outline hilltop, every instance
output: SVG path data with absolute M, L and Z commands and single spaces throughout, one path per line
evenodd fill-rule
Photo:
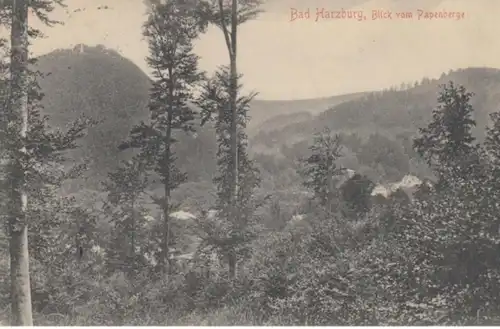
M 100 46 L 90 47 L 80 45 L 72 49 L 57 50 L 39 57 L 36 65 L 38 70 L 44 73 L 45 77 L 39 80 L 44 95 L 43 102 L 45 114 L 49 115 L 50 123 L 53 127 L 63 128 L 70 122 L 81 115 L 85 115 L 99 121 L 98 125 L 90 129 L 89 133 L 82 141 L 82 147 L 73 152 L 72 156 L 76 158 L 86 157 L 90 159 L 90 176 L 98 180 L 104 178 L 107 172 L 115 168 L 119 162 L 126 157 L 124 153 L 120 153 L 117 147 L 127 136 L 132 126 L 147 118 L 146 108 L 150 83 L 148 78 L 137 66 L 114 51 Z
M 39 57 L 36 65 L 37 69 L 47 75 L 39 81 L 45 95 L 43 102 L 45 114 L 49 115 L 51 124 L 55 127 L 62 128 L 82 114 L 100 121 L 82 141 L 82 147 L 72 153 L 72 157 L 79 158 L 85 157 L 90 159 L 91 165 L 86 185 L 95 188 L 99 182 L 103 180 L 108 172 L 116 168 L 120 161 L 130 157 L 131 152 L 119 152 L 117 146 L 125 139 L 133 126 L 143 120 L 148 120 L 147 106 L 151 82 L 148 76 L 132 62 L 113 50 L 100 46 L 93 47 L 84 45 L 78 45 L 71 49 L 60 49 Z M 250 114 L 252 119 L 249 126 L 249 134 L 264 129 L 272 130 L 293 122 L 301 122 L 329 107 L 361 96 L 363 94 L 351 94 L 326 98 L 294 101 L 278 101 L 254 100 L 251 105 Z M 189 173 L 190 181 L 210 181 L 215 171 L 215 138 L 213 128 L 209 125 L 198 129 L 197 137 L 184 134 L 177 136 L 182 141 L 177 148 L 179 166 Z
M 451 80 L 458 84 L 462 84 L 475 94 L 472 103 L 476 110 L 477 128 L 475 132 L 478 138 L 482 138 L 484 127 L 488 122 L 488 114 L 496 110 L 500 100 L 500 70 L 489 68 L 469 68 L 449 72 L 434 80 L 425 79 L 404 90 L 392 89 L 378 92 L 349 94 L 316 99 L 272 101 L 255 99 L 251 104 L 249 131 L 251 150 L 265 175 L 275 171 L 290 176 L 284 181 L 296 181 L 292 173 L 295 159 L 305 153 L 314 132 L 326 126 L 346 136 L 344 164 L 379 181 L 397 181 L 407 174 L 427 174 L 425 168 L 419 164 L 411 150 L 411 139 L 420 127 L 426 125 L 435 106 L 440 85 Z M 101 121 L 82 142 L 82 147 L 71 155 L 76 158 L 87 157 L 91 160 L 88 187 L 95 188 L 100 181 L 124 159 L 130 156 L 130 152 L 119 152 L 116 146 L 127 137 L 131 127 L 141 121 L 148 119 L 147 106 L 150 80 L 146 74 L 133 63 L 116 52 L 100 46 L 94 47 L 80 45 L 72 49 L 58 50 L 40 57 L 36 67 L 48 75 L 39 82 L 45 94 L 43 103 L 53 125 L 57 127 L 63 127 L 83 113 Z M 196 136 L 181 134 L 177 137 L 182 141 L 177 145 L 178 165 L 188 173 L 190 182 L 203 186 L 212 179 L 215 169 L 215 157 L 216 147 L 213 127 L 209 126 L 199 128 Z M 191 185 L 190 190 L 198 189 Z
M 107 173 L 117 167 L 120 161 L 130 157 L 132 152 L 120 152 L 117 146 L 127 138 L 130 130 L 133 126 L 143 120 L 147 121 L 149 117 L 147 107 L 151 82 L 148 76 L 132 62 L 115 51 L 101 46 L 93 47 L 79 45 L 72 49 L 57 50 L 38 58 L 37 69 L 47 75 L 39 81 L 45 95 L 43 102 L 45 114 L 49 115 L 51 125 L 63 129 L 68 123 L 83 114 L 99 121 L 98 125 L 90 129 L 89 133 L 81 142 L 82 147 L 72 153 L 72 157 L 79 158 L 86 157 L 90 159 L 91 165 L 86 186 L 93 188 L 106 177 Z M 209 179 L 215 169 L 214 155 L 215 149 L 215 142 L 211 126 L 198 130 L 198 138 L 181 133 L 177 137 L 182 141 L 177 149 L 180 166 L 190 174 L 190 181 Z

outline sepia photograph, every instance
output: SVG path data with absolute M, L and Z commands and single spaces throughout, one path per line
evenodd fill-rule
M 500 42 L 497 31 L 500 9 L 498 0 L 0 0 L 0 326 L 500 326 Z

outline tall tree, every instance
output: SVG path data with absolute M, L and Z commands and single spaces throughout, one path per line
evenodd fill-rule
M 258 172 L 252 160 L 248 157 L 247 148 L 247 137 L 245 129 L 248 118 L 247 114 L 250 102 L 256 94 L 239 97 L 237 101 L 237 126 L 238 136 L 237 153 L 238 165 L 237 194 L 234 198 L 233 161 L 235 158 L 232 153 L 231 140 L 231 126 L 232 114 L 229 110 L 230 98 L 229 90 L 230 80 L 230 70 L 226 67 L 222 67 L 204 88 L 197 103 L 202 109 L 203 121 L 215 119 L 216 136 L 218 145 L 217 158 L 218 175 L 213 178 L 217 188 L 217 202 L 218 216 L 224 219 L 223 235 L 217 238 L 218 244 L 217 249 L 227 258 L 230 278 L 235 278 L 238 255 L 243 253 L 247 240 L 252 237 L 251 230 L 252 208 L 255 207 L 254 191 L 260 182 Z
M 28 26 L 28 14 L 29 10 L 40 20 L 47 25 L 51 26 L 57 22 L 50 19 L 48 15 L 58 5 L 62 5 L 62 0 L 5 0 L 0 3 L 0 24 L 7 25 L 10 30 L 10 82 L 8 100 L 8 106 L 4 109 L 1 119 L 4 149 L 6 174 L 5 181 L 5 187 L 10 239 L 11 302 L 11 321 L 13 325 L 33 325 L 31 303 L 28 242 L 28 222 L 27 218 L 28 206 L 28 171 L 27 164 L 32 165 L 27 140 L 29 129 L 29 72 L 28 68 L 29 60 L 29 37 L 38 37 L 40 32 Z
M 81 177 L 86 163 L 71 165 L 65 155 L 66 151 L 77 148 L 77 140 L 85 135 L 85 130 L 95 122 L 84 117 L 73 122 L 67 131 L 55 130 L 47 124 L 49 118 L 41 115 L 41 106 L 40 101 L 42 97 L 36 82 L 38 74 L 27 70 L 27 120 L 25 136 L 21 138 L 13 128 L 14 116 L 11 111 L 12 107 L 4 108 L 2 126 L 0 133 L 0 141 L 2 148 L 2 158 L 6 160 L 2 169 L 4 174 L 1 180 L 3 201 L 2 206 L 9 224 L 9 232 L 14 239 L 10 251 L 14 253 L 21 252 L 22 258 L 27 257 L 24 249 L 15 249 L 16 243 L 23 243 L 23 248 L 28 246 L 26 238 L 30 238 L 28 253 L 30 262 L 43 263 L 45 272 L 50 267 L 58 267 L 54 263 L 61 260 L 56 254 L 57 248 L 61 246 L 61 231 L 65 226 L 70 225 L 69 220 L 73 217 L 67 212 L 75 201 L 70 198 L 61 198 L 58 194 L 64 182 L 70 179 Z M 19 195 L 12 192 L 13 180 L 20 178 L 11 174 L 15 169 L 11 161 L 20 157 L 18 162 L 13 163 L 23 168 L 22 185 L 25 200 L 30 200 L 19 214 L 19 208 L 13 208 L 12 198 Z M 24 274 L 22 283 L 26 284 L 29 272 Z M 22 215 L 22 223 L 12 215 L 17 214 Z M 26 295 L 23 290 L 23 295 L 13 298 L 12 302 L 18 303 L 17 299 Z M 13 277 L 11 283 L 15 287 L 20 284 Z M 26 232 L 19 232 L 19 228 L 24 225 Z M 23 149 L 19 150 L 18 145 L 24 145 Z M 18 267 L 12 266 L 12 271 Z M 18 293 L 14 288 L 12 293 Z M 65 237 L 72 234 L 64 234 Z M 24 270 L 30 270 L 24 266 Z M 28 231 L 28 222 L 30 227 Z
M 175 165 L 175 157 L 173 146 L 176 141 L 174 131 L 193 131 L 193 120 L 195 114 L 187 102 L 193 98 L 193 87 L 204 78 L 198 68 L 198 57 L 193 52 L 193 42 L 204 29 L 206 25 L 199 15 L 200 11 L 196 2 L 189 0 L 169 0 L 164 2 L 158 1 L 152 1 L 149 17 L 144 27 L 144 33 L 149 43 L 149 56 L 147 60 L 155 78 L 151 89 L 149 106 L 150 114 L 150 122 L 140 124 L 132 129 L 129 141 L 122 146 L 123 148 L 132 147 L 141 149 L 140 157 L 148 164 L 147 168 L 152 170 L 160 177 L 163 188 L 163 196 L 156 199 L 162 210 L 164 225 L 163 231 L 162 252 L 160 259 L 160 266 L 168 273 L 169 261 L 169 243 L 170 229 L 169 216 L 171 208 L 171 191 L 187 180 L 186 174 L 180 171 Z
M 218 123 L 219 161 L 219 172 L 222 173 L 222 168 L 228 172 L 221 175 L 219 182 L 219 204 L 222 216 L 235 227 L 228 235 L 237 236 L 237 230 L 242 230 L 245 221 L 241 207 L 245 201 L 238 199 L 247 193 L 239 190 L 244 186 L 253 189 L 255 185 L 255 177 L 251 179 L 252 183 L 239 181 L 241 177 L 256 174 L 246 154 L 246 136 L 244 130 L 246 125 L 248 105 L 255 95 L 239 97 L 241 87 L 239 83 L 240 76 L 237 69 L 237 58 L 238 26 L 254 18 L 261 12 L 259 8 L 261 0 L 234 0 L 227 2 L 220 0 L 210 0 L 204 2 L 208 20 L 222 30 L 229 57 L 229 67 L 224 67 L 216 74 L 213 85 L 208 85 L 200 104 L 206 113 L 217 113 Z M 229 266 L 229 274 L 232 279 L 236 275 L 237 251 L 232 247 L 228 247 L 227 254 Z M 229 148 L 225 151 L 220 150 L 226 146 Z M 247 172 L 239 173 L 246 170 Z
M 334 201 L 337 197 L 336 178 L 343 174 L 344 169 L 339 167 L 336 162 L 341 155 L 342 147 L 339 135 L 333 135 L 330 129 L 326 128 L 315 135 L 313 144 L 310 147 L 311 154 L 306 158 L 301 160 L 303 165 L 300 169 L 301 176 L 304 177 L 304 186 L 313 190 L 316 197 L 322 206 L 329 212 L 333 211 L 335 205 Z
M 448 84 L 443 86 L 438 98 L 439 105 L 433 112 L 433 119 L 428 126 L 420 129 L 420 136 L 414 139 L 414 147 L 418 154 L 424 158 L 430 166 L 434 167 L 435 171 L 442 180 L 447 176 L 455 176 L 466 177 L 470 173 L 471 165 L 471 161 L 476 161 L 479 150 L 471 131 L 476 124 L 473 118 L 473 109 L 469 101 L 473 95 L 462 86 L 455 86 L 452 81 Z
M 5 121 L 9 144 L 8 153 L 8 166 L 7 179 L 9 188 L 7 193 L 9 205 L 8 210 L 8 216 L 10 240 L 11 293 L 11 320 L 13 325 L 33 326 L 31 299 L 28 244 L 28 227 L 26 215 L 28 203 L 25 181 L 25 172 L 23 162 L 27 155 L 25 142 L 28 126 L 28 14 L 28 0 L 14 0 L 12 7 L 11 35 L 10 110 Z

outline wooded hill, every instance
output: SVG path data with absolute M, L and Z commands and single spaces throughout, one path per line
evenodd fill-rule
M 273 130 L 268 128 L 256 134 L 251 141 L 254 152 L 261 153 L 263 158 L 270 154 L 275 157 L 293 159 L 306 153 L 312 135 L 326 126 L 344 136 L 345 151 L 344 164 L 350 168 L 368 175 L 372 180 L 391 181 L 400 179 L 408 172 L 424 176 L 430 173 L 420 164 L 411 146 L 411 140 L 420 127 L 426 126 L 432 116 L 432 111 L 437 103 L 437 95 L 440 85 L 453 81 L 464 86 L 474 94 L 471 103 L 475 110 L 474 114 L 477 125 L 472 133 L 480 140 L 484 137 L 485 127 L 489 121 L 489 113 L 497 111 L 500 98 L 500 70 L 491 68 L 467 68 L 443 73 L 439 79 L 425 79 L 412 85 L 366 94 L 361 97 L 338 104 L 311 118 L 296 120 L 284 126 L 279 126 Z
M 306 155 L 312 134 L 326 126 L 343 135 L 344 156 L 341 160 L 343 165 L 366 175 L 374 181 L 380 183 L 397 181 L 409 173 L 422 177 L 430 174 L 411 148 L 411 139 L 417 131 L 417 127 L 425 126 L 435 105 L 438 86 L 452 80 L 476 93 L 472 100 L 477 123 L 475 133 L 481 140 L 489 113 L 497 110 L 496 105 L 500 100 L 500 70 L 488 68 L 469 68 L 449 72 L 434 80 L 425 79 L 410 86 L 370 93 L 358 93 L 327 98 L 291 101 L 275 101 L 253 100 L 251 104 L 249 130 L 251 151 L 265 178 L 265 189 L 272 190 L 295 187 L 296 176 L 295 163 L 297 158 Z M 100 121 L 82 141 L 83 147 L 74 151 L 74 157 L 86 157 L 90 159 L 90 168 L 87 181 L 83 183 L 86 188 L 95 189 L 111 170 L 115 169 L 121 160 L 130 157 L 130 151 L 123 152 L 118 150 L 118 145 L 126 139 L 131 127 L 141 121 L 148 119 L 147 106 L 150 80 L 145 73 L 134 64 L 117 53 L 101 46 L 93 47 L 80 45 L 72 49 L 55 51 L 40 57 L 37 65 L 39 70 L 49 74 L 39 81 L 45 94 L 43 101 L 46 111 L 55 127 L 63 127 L 82 113 Z M 188 173 L 189 183 L 176 191 L 181 197 L 194 190 L 204 196 L 210 191 L 209 184 L 215 172 L 215 157 L 216 147 L 213 126 L 198 127 L 195 136 L 180 133 L 177 137 L 183 142 L 177 144 L 176 150 L 179 166 Z

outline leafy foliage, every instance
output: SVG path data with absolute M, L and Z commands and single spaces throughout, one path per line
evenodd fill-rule
M 48 301 L 45 297 L 54 297 L 66 290 L 66 286 L 52 286 L 51 274 L 64 276 L 64 265 L 78 259 L 84 249 L 89 250 L 95 241 L 95 218 L 87 215 L 86 210 L 81 209 L 74 199 L 60 196 L 60 190 L 65 182 L 81 176 L 85 169 L 85 162 L 70 161 L 66 153 L 78 146 L 77 142 L 95 122 L 83 116 L 69 125 L 66 130 L 54 129 L 48 125 L 48 118 L 42 114 L 43 108 L 40 102 L 43 96 L 38 87 L 39 72 L 18 68 L 17 74 L 22 71 L 27 78 L 22 88 L 27 92 L 27 111 L 23 113 L 26 117 L 27 130 L 25 135 L 18 132 L 24 118 L 12 104 L 22 96 L 18 81 L 11 84 L 12 88 L 6 86 L 5 105 L 2 109 L 1 125 L 2 175 L 1 183 L 3 200 L 1 204 L 2 216 L 5 222 L 9 219 L 9 233 L 11 234 L 22 224 L 29 224 L 29 251 L 32 261 L 31 267 L 33 278 L 31 282 L 35 300 L 34 306 L 40 308 L 43 303 Z M 27 207 L 19 213 L 18 202 L 20 195 L 20 186 L 28 199 Z M 45 296 L 43 300 L 39 300 L 39 296 Z M 75 225 L 80 228 L 74 230 Z
M 314 137 L 314 144 L 310 147 L 311 155 L 307 158 L 303 160 L 304 166 L 301 173 L 304 178 L 304 186 L 313 190 L 316 196 L 323 206 L 327 207 L 330 212 L 333 208 L 333 201 L 336 195 L 335 179 L 343 173 L 344 169 L 337 167 L 336 161 L 341 155 L 342 147 L 340 143 L 340 139 L 339 135 L 333 136 L 328 128 L 326 128 Z
M 447 85 L 439 96 L 438 100 L 440 104 L 433 113 L 433 120 L 428 127 L 419 129 L 422 137 L 415 139 L 414 146 L 417 151 L 430 165 L 437 161 L 440 165 L 449 165 L 465 155 L 475 151 L 473 143 L 475 139 L 472 135 L 471 130 L 475 123 L 472 118 L 472 107 L 469 102 L 472 94 L 467 92 L 463 86 L 455 88 L 451 81 L 448 87 Z
M 195 96 L 194 88 L 202 79 L 191 43 L 210 21 L 223 29 L 231 27 L 230 7 L 223 3 L 204 1 L 195 6 L 185 0 L 153 1 L 145 33 L 150 42 L 150 63 L 155 75 L 150 94 L 150 120 L 135 126 L 126 146 L 140 151 L 111 172 L 91 206 L 64 190 L 64 184 L 83 175 L 86 165 L 73 160 L 69 153 L 95 122 L 83 116 L 65 130 L 52 129 L 43 113 L 36 75 L 30 75 L 29 128 L 25 141 L 18 138 L 5 119 L 16 119 L 3 104 L 10 94 L 4 79 L 0 79 L 0 105 L 3 115 L 1 156 L 19 157 L 19 145 L 26 144 L 28 153 L 20 159 L 29 191 L 30 244 L 33 300 L 37 324 L 126 325 L 204 324 L 303 325 L 449 325 L 494 324 L 500 317 L 499 204 L 499 114 L 493 112 L 483 145 L 474 139 L 475 119 L 473 94 L 453 83 L 443 87 L 429 124 L 420 130 L 413 143 L 408 126 L 391 139 L 384 133 L 355 134 L 337 129 L 338 121 L 315 136 L 309 149 L 308 140 L 295 140 L 279 147 L 284 158 L 262 153 L 254 157 L 265 174 L 261 190 L 258 167 L 251 159 L 247 136 L 248 110 L 254 95 L 240 96 L 241 86 L 234 90 L 234 69 L 223 67 L 203 83 L 198 100 L 202 124 L 213 125 L 217 141 L 217 202 L 211 211 L 212 202 L 183 203 L 183 218 L 175 218 L 171 212 L 180 209 L 172 193 L 188 179 L 192 185 L 181 192 L 181 198 L 194 199 L 193 190 L 210 189 L 183 173 L 173 154 L 183 147 L 190 148 L 180 134 L 196 135 L 202 127 L 196 127 L 196 112 L 188 104 Z M 411 197 L 402 187 L 387 197 L 371 195 L 376 180 L 396 179 L 410 171 L 418 156 L 430 162 L 437 182 L 425 181 Z M 428 111 L 430 103 L 405 90 L 391 90 L 354 101 L 359 106 L 355 116 L 381 101 L 397 106 L 415 103 Z M 238 214 L 231 212 L 232 176 L 231 125 L 237 123 Z M 425 118 L 413 113 L 375 110 L 361 120 L 384 121 L 384 128 L 412 116 L 418 124 Z M 238 23 L 254 17 L 258 10 L 253 1 L 239 1 Z M 157 260 L 165 256 L 165 240 L 172 269 L 165 275 L 156 275 Z M 346 111 L 352 103 L 325 114 L 322 120 L 331 115 L 343 117 L 351 128 L 357 124 Z M 225 264 L 237 253 L 239 275 L 228 279 Z M 346 177 L 346 162 L 358 166 L 362 170 Z M 434 91 L 434 81 L 424 81 L 414 88 Z M 261 207 L 271 190 L 273 194 L 269 207 Z M 7 284 L 0 283 L 0 296 L 8 294 Z M 298 176 L 297 155 L 304 156 Z M 308 139 L 312 125 L 300 131 Z M 2 200 L 2 215 L 10 204 Z M 9 301 L 0 298 L 0 310 Z M 233 94 L 238 96 L 232 113 Z M 3 174 L 2 185 L 10 184 Z M 300 179 L 311 192 L 303 190 Z M 265 137 L 277 137 L 271 131 Z
M 230 145 L 230 124 L 233 117 L 228 109 L 229 101 L 230 74 L 228 68 L 223 67 L 215 76 L 206 83 L 197 102 L 201 109 L 202 121 L 215 120 L 215 125 L 218 146 L 217 158 L 218 174 L 214 179 L 218 193 L 217 206 L 220 218 L 231 218 L 230 201 L 232 191 L 230 182 L 231 176 L 232 157 Z M 237 149 L 238 169 L 238 220 L 228 220 L 224 225 L 223 243 L 217 247 L 223 254 L 228 253 L 231 248 L 244 248 L 238 252 L 243 252 L 245 245 L 252 236 L 251 232 L 252 214 L 258 201 L 254 197 L 253 192 L 260 182 L 258 171 L 253 162 L 248 156 L 247 151 L 248 147 L 245 129 L 248 118 L 247 113 L 249 109 L 249 105 L 255 94 L 247 96 L 240 96 L 237 101 L 237 119 L 238 145 Z
M 371 204 L 371 193 L 375 186 L 373 182 L 366 177 L 359 174 L 355 174 L 355 175 L 345 182 L 341 187 L 342 194 L 342 198 L 346 204 L 348 213 L 355 218 L 363 215 L 370 210 Z
M 143 254 L 147 249 L 145 243 L 146 239 L 146 222 L 145 217 L 148 211 L 141 204 L 144 198 L 145 189 L 148 183 L 142 163 L 136 159 L 126 163 L 115 172 L 109 173 L 109 181 L 104 183 L 104 188 L 108 192 L 105 210 L 109 213 L 110 221 L 112 225 L 112 237 L 107 249 L 107 256 L 108 262 L 112 271 L 119 270 L 133 276 L 140 265 L 144 266 Z
M 138 160 L 144 163 L 144 170 L 152 170 L 158 175 L 163 186 L 164 192 L 162 197 L 155 196 L 154 199 L 163 212 L 163 222 L 162 254 L 159 258 L 165 269 L 169 262 L 170 230 L 169 219 L 172 208 L 171 201 L 171 191 L 187 180 L 187 176 L 176 167 L 173 145 L 176 141 L 173 135 L 173 131 L 178 130 L 193 132 L 194 111 L 186 103 L 193 98 L 193 90 L 196 84 L 200 82 L 203 76 L 198 69 L 198 56 L 193 53 L 193 41 L 204 28 L 203 21 L 197 16 L 198 10 L 193 4 L 182 0 L 175 0 L 162 3 L 154 3 L 144 29 L 144 35 L 148 39 L 150 55 L 148 59 L 148 65 L 152 68 L 155 79 L 151 88 L 149 105 L 150 115 L 150 123 L 143 122 L 132 129 L 129 141 L 123 144 L 121 148 L 140 148 Z

